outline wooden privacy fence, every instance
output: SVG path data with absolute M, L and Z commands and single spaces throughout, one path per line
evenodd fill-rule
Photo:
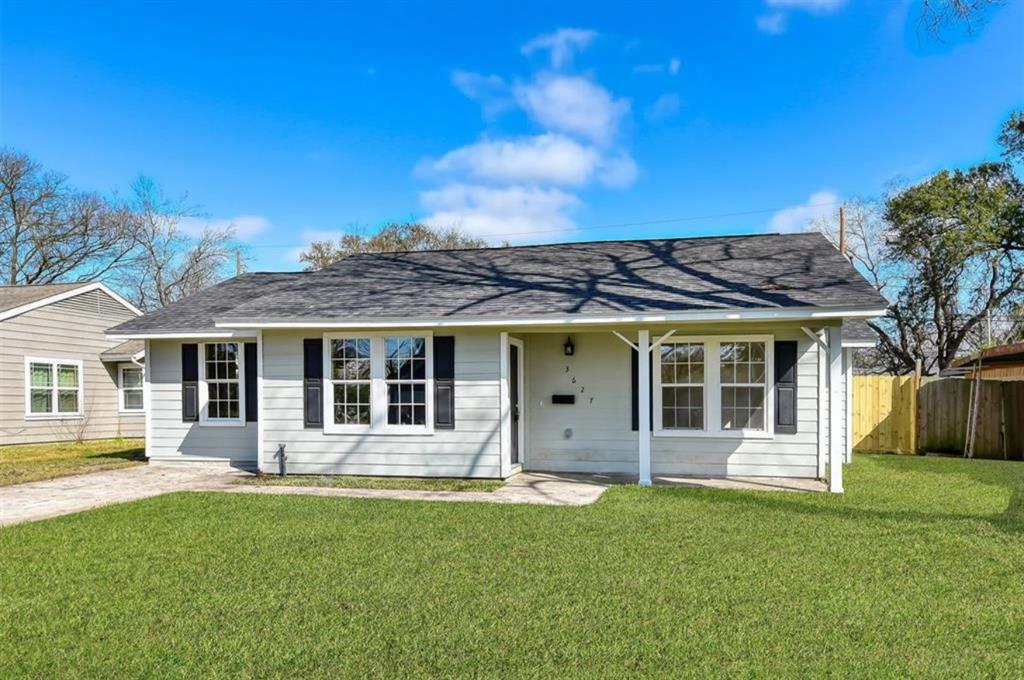
M 853 449 L 877 451 L 914 452 L 916 444 L 916 402 L 913 376 L 854 376 L 852 392 L 853 440 Z
M 974 446 L 974 458 L 1024 460 L 1024 381 L 979 380 L 975 384 L 978 389 L 978 408 Z M 968 428 L 968 410 L 972 381 L 956 379 L 941 379 L 922 385 L 920 395 L 922 421 L 919 425 L 921 450 L 931 452 L 964 453 Z
M 953 378 L 926 380 L 915 393 L 913 376 L 854 376 L 852 392 L 853 448 L 862 450 L 904 452 L 940 452 L 962 454 L 965 448 L 972 381 Z M 981 380 L 977 383 L 979 390 L 974 456 L 979 458 L 1024 460 L 1024 381 Z

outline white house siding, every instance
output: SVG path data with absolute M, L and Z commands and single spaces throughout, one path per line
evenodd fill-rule
M 173 340 L 150 340 L 147 360 L 149 371 L 152 427 L 147 449 L 150 459 L 165 461 L 201 461 L 220 462 L 227 461 L 240 466 L 255 467 L 257 447 L 257 423 L 249 423 L 244 426 L 211 426 L 193 422 L 182 422 L 182 395 L 181 342 L 200 343 L 202 339 L 185 341 Z
M 134 313 L 100 290 L 92 290 L 24 313 L 0 322 L 0 445 L 71 440 L 79 438 L 143 437 L 145 428 L 143 414 L 118 414 L 117 364 L 105 364 L 98 359 L 101 352 L 119 344 L 103 335 L 106 329 L 135 317 Z M 25 415 L 25 356 L 83 361 L 84 419 L 44 420 L 27 419 Z
M 637 474 L 637 433 L 631 429 L 630 361 L 628 347 L 608 331 L 573 333 L 576 349 L 574 357 L 565 357 L 562 348 L 566 334 L 524 334 L 528 393 L 526 465 L 527 469 L 575 472 L 599 472 Z M 772 334 L 776 340 L 798 340 L 798 434 L 791 435 L 777 434 L 770 440 L 742 440 L 733 438 L 652 436 L 652 468 L 655 475 L 731 475 L 816 477 L 817 454 L 817 359 L 814 345 L 795 323 L 782 326 L 676 326 L 678 335 Z M 576 393 L 575 405 L 552 405 L 551 394 Z M 668 329 L 652 329 L 652 338 L 658 337 Z M 623 329 L 623 334 L 635 339 L 636 331 Z M 571 439 L 564 436 L 567 428 L 572 430 Z
M 274 457 L 280 444 L 285 444 L 288 472 L 303 473 L 445 477 L 500 477 L 499 388 L 499 333 L 495 331 L 435 330 L 435 335 L 453 335 L 455 339 L 455 430 L 436 430 L 428 435 L 328 434 L 318 429 L 308 429 L 303 426 L 303 338 L 322 337 L 322 332 L 266 330 L 263 334 L 264 377 L 263 382 L 264 470 L 275 471 L 279 462 Z

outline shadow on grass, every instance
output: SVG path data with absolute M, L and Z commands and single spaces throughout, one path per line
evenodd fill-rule
M 107 452 L 97 453 L 87 457 L 94 460 L 116 459 L 126 461 L 143 462 L 146 460 L 145 455 L 145 446 L 140 447 Z
M 861 464 L 882 465 L 898 482 L 902 478 L 911 483 L 905 488 L 897 484 L 886 489 L 869 487 L 877 481 L 870 476 L 857 482 L 866 486 L 863 494 L 851 493 L 849 486 L 845 496 L 822 494 L 795 495 L 771 492 L 711 492 L 705 497 L 706 502 L 757 512 L 778 512 L 817 517 L 823 516 L 855 520 L 862 519 L 902 522 L 936 523 L 954 521 L 984 521 L 999 531 L 1014 535 L 1024 535 L 1024 466 L 1019 463 L 996 461 L 922 458 L 889 454 L 868 454 L 871 460 Z M 1009 493 L 1009 500 L 1002 512 L 990 514 L 959 511 L 956 495 L 942 489 L 947 486 L 961 492 L 965 478 L 971 482 L 996 487 Z M 936 486 L 923 493 L 913 486 L 928 482 L 933 475 L 944 479 L 935 480 Z M 913 510 L 914 504 L 933 507 L 940 504 L 949 510 Z M 880 492 L 883 502 L 891 501 L 904 507 L 878 508 Z M 672 488 L 655 491 L 673 493 Z

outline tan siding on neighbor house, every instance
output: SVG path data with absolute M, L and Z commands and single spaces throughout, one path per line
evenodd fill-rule
M 100 290 L 92 290 L 24 313 L 0 322 L 0 445 L 68 440 L 77 438 L 140 437 L 144 435 L 144 414 L 118 414 L 117 364 L 104 364 L 99 358 L 99 353 L 119 343 L 104 336 L 105 329 L 135 317 L 134 313 Z M 46 420 L 27 419 L 25 415 L 25 356 L 59 359 L 80 360 L 83 366 L 84 395 L 83 402 L 85 417 L 76 419 Z

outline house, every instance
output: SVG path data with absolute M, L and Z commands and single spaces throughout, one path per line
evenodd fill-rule
M 138 317 L 143 313 L 101 283 L 65 283 L 44 285 L 0 286 L 0 445 L 118 437 L 141 437 L 144 432 L 143 342 L 136 340 L 119 343 L 105 335 L 106 328 Z
M 1024 343 L 1011 343 L 984 349 L 970 356 L 954 360 L 950 365 L 949 369 L 942 371 L 939 375 L 951 377 L 963 377 L 967 379 L 974 379 L 976 371 L 981 380 L 1024 380 Z
M 846 418 L 843 322 L 881 315 L 888 304 L 828 241 L 815 233 L 658 240 L 639 240 L 444 251 L 353 255 L 319 272 L 246 274 L 107 331 L 115 339 L 145 341 L 147 362 L 147 455 L 153 461 L 223 461 L 275 472 L 284 455 L 289 473 L 505 478 L 520 469 L 634 475 L 643 485 L 667 475 L 825 477 L 827 462 L 843 459 L 847 445 L 843 431 Z M 830 466 L 831 489 L 842 490 L 842 465 Z

